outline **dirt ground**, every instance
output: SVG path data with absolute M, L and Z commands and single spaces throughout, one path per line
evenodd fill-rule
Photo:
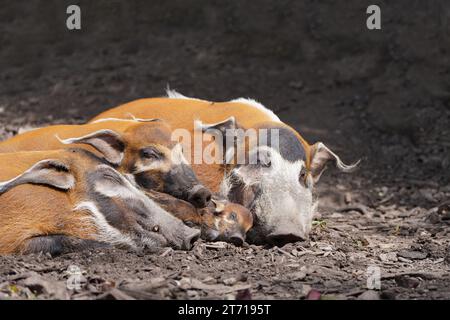
M 49 0 L 5 3 L 0 14 L 0 138 L 5 139 L 27 128 L 58 123 L 80 123 L 109 107 L 138 98 L 162 95 L 167 84 L 187 95 L 219 101 L 243 96 L 255 98 L 274 110 L 281 118 L 295 127 L 310 142 L 323 141 L 349 162 L 362 158 L 359 172 L 343 175 L 330 168 L 322 177 L 317 187 L 321 200 L 313 231 L 308 241 L 286 245 L 282 248 L 198 242 L 190 252 L 166 250 L 153 254 L 140 256 L 120 249 L 102 249 L 51 257 L 40 255 L 0 257 L 0 299 L 18 298 L 125 299 L 199 299 L 203 298 L 274 299 L 450 299 L 450 76 L 450 4 L 445 1 L 424 2 L 420 1 L 380 1 L 383 20 L 382 31 L 368 31 L 365 27 L 365 1 L 346 1 L 344 5 L 330 1 L 228 1 L 127 1 L 128 5 L 120 1 L 79 1 L 83 11 L 83 29 L 78 33 L 64 29 L 65 2 Z M 367 279 L 380 270 L 381 290 L 367 290 Z M 74 273 L 70 266 L 77 266 L 81 272 L 79 289 L 68 289 Z

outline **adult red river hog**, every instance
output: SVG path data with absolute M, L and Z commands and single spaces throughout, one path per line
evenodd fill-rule
M 55 125 L 33 130 L 20 134 L 0 143 L 0 152 L 55 150 L 76 146 L 100 155 L 123 174 L 127 174 L 142 188 L 166 193 L 187 201 L 200 208 L 208 205 L 212 193 L 200 183 L 184 156 L 180 144 L 172 141 L 171 136 L 172 130 L 166 122 L 157 119 L 137 120 L 111 119 L 82 125 Z
M 110 118 L 129 118 L 131 113 L 134 117 L 145 118 L 154 117 L 164 119 L 174 128 L 186 129 L 195 138 L 200 131 L 210 135 L 218 145 L 225 145 L 223 152 L 225 161 L 221 163 L 196 163 L 198 144 L 192 143 L 190 158 L 193 168 L 200 180 L 214 192 L 219 192 L 233 202 L 239 203 L 250 209 L 254 215 L 254 225 L 247 235 L 248 239 L 256 243 L 267 242 L 278 244 L 305 239 L 311 230 L 313 214 L 317 206 L 313 193 L 314 186 L 318 181 L 328 162 L 332 161 L 342 172 L 349 172 L 356 168 L 358 163 L 347 165 L 321 141 L 311 145 L 295 130 L 283 122 L 273 112 L 254 100 L 242 98 L 226 102 L 214 102 L 186 97 L 174 91 L 168 90 L 168 97 L 141 99 L 108 110 L 95 117 L 92 121 Z M 243 146 L 248 154 L 241 162 L 232 160 Z M 236 139 L 240 132 L 244 132 L 244 139 Z M 256 131 L 256 137 L 245 133 Z M 205 151 L 205 145 L 203 141 L 201 153 Z M 266 134 L 266 138 L 262 139 L 260 133 Z M 233 144 L 228 143 L 231 135 Z M 247 161 L 254 158 L 256 154 L 256 161 Z
M 80 249 L 97 245 L 114 245 L 139 250 L 147 248 L 151 250 L 160 247 L 169 246 L 180 249 L 189 249 L 200 234 L 198 230 L 191 228 L 161 208 L 133 185 L 121 174 L 92 153 L 82 149 L 65 149 L 63 150 L 10 153 L 0 154 L 0 230 L 0 254 L 47 252 L 54 254 Z

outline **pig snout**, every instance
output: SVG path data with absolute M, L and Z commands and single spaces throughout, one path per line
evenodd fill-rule
M 198 208 L 203 208 L 207 206 L 211 199 L 211 193 L 208 189 L 201 185 L 197 185 L 195 186 L 189 190 L 188 195 L 188 201 Z
M 233 233 L 229 238 L 229 242 L 235 245 L 236 246 L 242 246 L 245 240 L 245 235 L 243 235 L 240 233 Z
M 200 238 L 200 234 L 201 234 L 200 230 L 189 228 L 190 229 L 186 236 L 184 238 L 180 246 L 180 249 L 183 250 L 188 250 L 192 249 L 193 246 L 196 241 Z

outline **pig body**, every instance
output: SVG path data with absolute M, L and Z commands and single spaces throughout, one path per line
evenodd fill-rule
M 20 134 L 0 143 L 0 152 L 37 151 L 54 150 L 76 146 L 90 151 L 103 158 L 120 172 L 132 176 L 136 183 L 145 189 L 168 193 L 174 196 L 190 202 L 197 207 L 203 207 L 207 205 L 211 196 L 210 191 L 201 184 L 183 156 L 180 145 L 171 140 L 171 128 L 166 122 L 155 119 L 140 120 L 130 119 L 108 119 L 103 121 L 81 125 L 56 125 L 37 129 Z
M 214 141 L 229 148 L 224 151 L 224 163 L 195 163 L 196 146 L 192 143 L 191 162 L 194 170 L 201 181 L 214 192 L 218 192 L 232 202 L 236 202 L 251 210 L 256 219 L 253 227 L 247 237 L 255 243 L 269 243 L 280 244 L 305 239 L 311 230 L 313 214 L 317 206 L 317 201 L 313 195 L 315 186 L 329 162 L 333 162 L 340 171 L 352 172 L 358 164 L 345 165 L 339 157 L 321 142 L 310 144 L 295 130 L 284 122 L 273 112 L 255 100 L 241 98 L 225 102 L 216 102 L 187 97 L 169 89 L 167 97 L 140 99 L 108 110 L 95 117 L 92 121 L 111 117 L 122 118 L 132 114 L 136 117 L 153 117 L 164 119 L 174 128 L 186 129 L 192 137 L 198 132 L 214 137 Z M 256 155 L 257 163 L 231 161 L 239 149 L 245 149 L 249 156 Z M 242 140 L 237 139 L 240 132 L 256 131 L 256 135 Z M 276 144 L 260 138 L 260 133 L 267 133 L 272 137 L 276 137 Z M 229 146 L 226 142 L 227 137 L 233 137 L 236 144 Z M 203 154 L 205 145 L 200 148 Z M 217 139 L 216 133 L 222 133 Z
M 189 249 L 200 234 L 197 230 L 190 228 L 161 208 L 133 185 L 121 174 L 95 155 L 83 149 L 65 149 L 65 150 L 8 153 L 0 154 L 0 254 L 39 252 L 48 252 L 55 254 L 97 245 L 112 245 L 134 249 L 155 249 L 160 247 L 171 246 L 178 249 Z

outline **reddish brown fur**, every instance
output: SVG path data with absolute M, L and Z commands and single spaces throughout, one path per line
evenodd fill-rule
M 66 192 L 44 186 L 28 184 L 17 186 L 0 195 L 0 254 L 19 253 L 25 249 L 27 240 L 37 236 L 55 234 L 71 236 L 83 239 L 93 239 L 97 229 L 88 218 L 91 213 L 83 211 L 72 211 L 78 202 L 83 201 L 84 190 L 85 186 L 81 182 L 86 171 L 98 163 L 80 153 L 68 151 L 33 152 L 0 154 L 0 181 L 9 180 L 21 174 L 38 162 L 45 159 L 56 159 L 69 166 L 77 182 L 74 190 Z
M 81 125 L 56 125 L 37 129 L 20 134 L 0 143 L 0 152 L 34 151 L 47 150 L 53 150 L 77 147 L 88 150 L 100 156 L 103 155 L 91 146 L 84 144 L 68 145 L 60 142 L 56 135 L 62 139 L 66 139 L 84 136 L 100 130 L 108 129 L 112 130 L 120 135 L 125 145 L 124 156 L 123 160 L 117 169 L 122 173 L 129 173 L 139 161 L 139 154 L 138 150 L 143 147 L 154 146 L 164 154 L 169 156 L 170 150 L 175 144 L 171 141 L 171 128 L 163 121 L 148 122 L 107 120 L 96 123 L 92 123 Z M 164 180 L 158 180 L 158 190 L 162 190 L 164 184 Z M 167 164 L 168 169 L 171 164 Z
M 255 128 L 260 124 L 266 122 L 274 122 L 268 114 L 245 103 L 233 102 L 211 102 L 202 100 L 190 99 L 150 98 L 133 101 L 106 111 L 95 117 L 92 121 L 108 118 L 128 118 L 130 113 L 139 118 L 150 118 L 154 117 L 163 119 L 169 123 L 172 128 L 183 128 L 189 130 L 192 134 L 194 131 L 194 120 L 200 120 L 204 123 L 215 123 L 223 121 L 231 116 L 235 117 L 240 127 L 244 129 Z M 220 183 L 223 179 L 224 167 L 217 164 L 201 164 L 192 166 L 195 172 L 201 181 L 214 192 L 218 192 Z M 281 122 L 276 122 L 276 125 L 288 128 L 293 131 L 306 150 L 306 165 L 309 169 L 309 163 L 311 159 L 310 146 L 298 133 L 287 125 Z

